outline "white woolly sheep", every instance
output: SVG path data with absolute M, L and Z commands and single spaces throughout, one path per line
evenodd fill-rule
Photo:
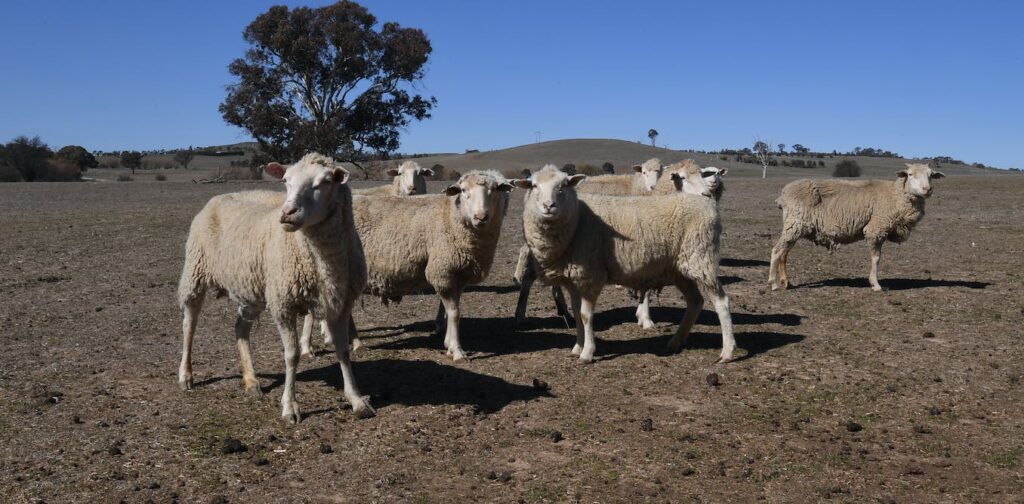
M 945 177 L 942 173 L 931 169 L 928 165 L 907 163 L 907 169 L 898 172 L 896 181 L 880 180 L 859 181 L 802 179 L 787 184 L 776 201 L 783 212 L 783 231 L 772 251 L 769 278 L 772 291 L 790 286 L 786 270 L 787 258 L 791 249 L 800 238 L 805 238 L 819 245 L 834 249 L 841 245 L 867 239 L 871 244 L 871 265 L 869 280 L 872 290 L 882 291 L 877 278 L 877 269 L 882 245 L 886 240 L 898 243 L 905 241 L 914 227 L 924 215 L 925 201 L 932 193 L 931 179 Z
M 610 195 L 637 196 L 651 194 L 655 188 L 664 168 L 659 159 L 653 158 L 641 164 L 633 166 L 634 174 L 612 175 L 603 175 L 588 177 L 587 182 L 576 190 L 581 193 L 593 193 Z
M 375 413 L 368 400 L 360 395 L 352 373 L 348 347 L 351 311 L 367 282 L 367 267 L 352 215 L 352 197 L 347 182 L 349 174 L 331 159 L 318 154 L 308 154 L 289 168 L 274 162 L 264 168 L 272 177 L 284 180 L 288 192 L 254 191 L 214 196 L 193 220 L 187 241 L 185 261 L 179 285 L 178 300 L 184 313 L 182 358 L 179 370 L 179 385 L 185 389 L 192 389 L 191 349 L 198 316 L 208 289 L 227 295 L 239 305 L 235 332 L 246 390 L 255 395 L 261 395 L 250 352 L 249 337 L 252 325 L 264 309 L 268 310 L 279 331 L 283 345 L 286 369 L 282 405 L 282 419 L 298 423 L 301 414 L 295 396 L 295 376 L 298 362 L 296 322 L 299 316 L 310 313 L 328 321 L 328 332 L 337 343 L 336 354 L 342 373 L 345 396 L 358 417 L 371 416 Z
M 438 335 L 446 327 L 444 343 L 448 353 L 457 361 L 466 357 L 461 347 L 458 327 L 461 317 L 460 300 L 464 287 L 484 281 L 491 268 L 512 186 L 504 177 L 494 171 L 474 171 L 464 175 L 441 194 L 399 198 L 354 196 L 353 207 L 356 227 L 362 240 L 369 271 L 368 293 L 387 301 L 398 301 L 405 295 L 420 293 L 432 287 L 442 300 L 436 318 Z M 304 346 L 310 336 L 303 334 Z
M 434 176 L 434 171 L 429 168 L 423 168 L 414 161 L 405 161 L 397 168 L 391 168 L 385 173 L 393 178 L 392 184 L 362 189 L 358 189 L 352 192 L 361 195 L 382 195 L 405 196 L 426 194 L 426 177 Z
M 720 319 L 723 343 L 719 362 L 731 361 L 735 347 L 728 299 L 718 279 L 719 249 L 721 226 L 717 206 L 710 197 L 685 194 L 638 197 L 622 197 L 599 195 L 577 195 L 575 187 L 586 178 L 581 175 L 569 176 L 550 164 L 528 180 L 516 180 L 516 185 L 529 189 L 523 215 L 525 236 L 544 280 L 568 289 L 576 319 L 577 341 L 571 352 L 585 362 L 593 361 L 594 354 L 593 313 L 597 298 L 605 285 L 616 284 L 639 290 L 647 290 L 673 285 L 680 289 L 687 303 L 686 313 L 669 345 L 674 350 L 681 348 L 703 306 L 705 296 L 711 298 Z M 704 184 L 697 167 L 693 164 L 686 169 L 686 183 Z
M 667 170 L 668 176 L 651 180 L 644 176 L 651 189 L 633 195 L 656 194 L 669 194 L 677 192 L 708 196 L 706 183 L 717 178 L 717 169 L 705 170 L 689 159 L 674 163 L 665 169 L 656 158 L 643 163 L 648 173 L 660 173 Z M 529 247 L 525 245 L 521 248 L 514 278 L 520 285 L 520 294 L 517 304 L 515 319 L 517 324 L 524 320 L 530 289 L 537 275 L 529 269 L 536 266 L 529 254 Z M 646 291 L 633 294 L 640 299 L 636 312 L 638 324 L 645 329 L 655 327 L 649 312 L 650 293 Z M 567 316 L 571 316 L 565 306 L 560 290 L 553 287 L 552 291 L 558 314 L 568 321 Z M 704 177 L 704 184 L 698 183 L 694 178 L 687 182 L 687 174 L 700 169 L 700 177 Z M 601 179 L 606 177 L 587 177 L 586 183 L 578 186 L 577 191 L 584 192 L 594 179 Z M 721 195 L 720 178 L 718 178 L 719 183 L 717 187 Z M 607 188 L 612 186 L 602 184 L 601 188 Z M 642 166 L 637 164 L 634 169 Z M 641 177 L 631 176 L 637 179 Z

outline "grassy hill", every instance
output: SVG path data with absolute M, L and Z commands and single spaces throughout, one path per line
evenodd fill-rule
M 655 156 L 667 164 L 690 157 L 703 166 L 727 167 L 730 171 L 729 177 L 761 177 L 761 165 L 736 162 L 732 156 L 671 150 L 628 141 L 609 139 L 569 139 L 543 142 L 497 150 L 464 154 L 448 154 L 415 158 L 418 163 L 428 167 L 438 163 L 462 173 L 474 169 L 492 169 L 504 172 L 517 172 L 524 168 L 535 169 L 549 163 L 559 166 L 570 163 L 580 166 L 587 164 L 597 167 L 608 161 L 614 165 L 616 173 L 627 173 L 632 166 Z M 862 177 L 873 178 L 890 178 L 910 160 L 856 156 L 824 156 L 825 168 L 768 167 L 768 177 L 830 177 L 835 164 L 844 159 L 855 159 L 862 169 Z M 974 168 L 966 165 L 944 165 L 940 168 L 946 175 L 1007 173 L 1003 170 Z M 809 156 L 799 157 L 785 156 L 779 159 L 817 159 Z

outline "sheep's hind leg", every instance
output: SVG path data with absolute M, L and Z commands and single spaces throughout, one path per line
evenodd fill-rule
M 869 275 L 869 282 L 873 291 L 882 291 L 883 289 L 878 281 L 877 274 L 878 265 L 881 257 L 881 250 L 884 242 L 879 240 L 872 243 L 871 256 L 871 267 Z
M 335 352 L 342 375 L 344 391 L 344 395 L 351 405 L 357 418 L 366 418 L 373 417 L 376 412 L 369 402 L 368 396 L 362 396 L 357 387 L 351 367 L 349 342 L 356 334 L 351 314 L 351 306 L 343 310 L 340 316 L 326 324 L 326 330 L 331 336 L 335 344 Z
M 532 266 L 529 261 L 530 251 L 528 244 L 523 244 L 520 249 L 516 266 L 513 275 L 513 281 L 517 284 L 521 284 L 528 269 Z
M 704 299 L 699 290 L 693 281 L 685 278 L 676 285 L 683 295 L 686 302 L 686 310 L 683 318 L 674 335 L 670 340 L 668 344 L 668 349 L 673 352 L 678 352 L 685 344 L 694 324 L 702 310 L 704 305 Z
M 281 402 L 282 406 L 282 419 L 291 424 L 299 422 L 301 418 L 294 391 L 296 372 L 299 360 L 298 343 L 298 336 L 296 332 L 296 321 L 294 316 L 276 320 L 284 350 L 285 370 L 285 378 Z
M 566 304 L 564 296 L 561 288 L 557 286 L 552 286 L 551 290 L 556 309 L 556 312 L 562 319 L 567 328 L 573 328 L 575 320 L 573 315 L 569 310 Z
M 235 327 L 236 342 L 240 356 L 243 383 L 248 394 L 255 397 L 262 397 L 262 392 L 257 378 L 255 372 L 251 354 L 250 341 L 250 334 L 253 323 L 259 315 L 259 310 L 247 307 L 239 307 L 238 316 L 236 320 Z
M 650 291 L 640 291 L 641 300 L 636 311 L 636 315 L 639 325 L 644 329 L 649 329 L 655 327 L 650 315 L 650 309 L 649 305 Z
M 301 358 L 312 358 L 314 357 L 311 346 L 311 338 L 314 322 L 314 318 L 312 314 L 308 314 L 304 317 L 303 328 L 300 338 Z
M 178 380 L 181 390 L 191 390 L 193 387 L 193 379 L 191 361 L 191 354 L 194 336 L 200 311 L 202 307 L 205 296 L 201 293 L 191 299 L 185 302 L 183 310 L 183 320 L 182 327 L 183 331 L 182 354 L 179 370 Z
M 722 336 L 722 348 L 719 360 L 717 362 L 722 363 L 731 361 L 736 347 L 731 317 L 729 300 L 716 277 L 714 282 L 708 285 L 700 285 L 701 295 L 712 300 L 713 304 L 718 316 L 720 324 Z
M 518 277 L 519 291 L 515 314 L 515 326 L 522 324 L 525 320 L 528 300 L 530 291 L 537 277 L 533 255 L 528 253 L 528 248 L 524 245 L 527 251 L 527 257 L 522 261 L 526 263 L 522 274 Z

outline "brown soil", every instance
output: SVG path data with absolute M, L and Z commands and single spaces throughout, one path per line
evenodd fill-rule
M 225 299 L 208 303 L 199 322 L 194 363 L 196 390 L 186 393 L 176 387 L 181 315 L 174 300 L 189 220 L 211 195 L 267 185 L 254 184 L 195 185 L 189 182 L 82 184 L 7 184 L 0 187 L 0 336 L 0 501 L 17 502 L 305 502 L 517 502 L 710 501 L 1002 502 L 1019 500 L 1024 492 L 1024 435 L 1021 266 L 1024 249 L 1022 176 L 962 176 L 939 181 L 926 217 L 905 246 L 886 245 L 880 273 L 886 292 L 874 293 L 867 286 L 868 251 L 863 242 L 830 254 L 803 241 L 790 256 L 791 278 L 800 286 L 787 292 L 766 292 L 767 259 L 781 219 L 773 200 L 787 179 L 730 179 L 723 203 L 723 273 L 734 310 L 740 361 L 714 366 L 721 340 L 713 312 L 702 313 L 688 349 L 669 355 L 664 345 L 683 312 L 679 293 L 666 289 L 654 303 L 655 330 L 643 331 L 633 320 L 634 306 L 622 289 L 610 287 L 598 302 L 598 363 L 580 366 L 569 353 L 575 337 L 556 320 L 550 299 L 538 289 L 532 299 L 528 326 L 517 331 L 511 325 L 516 293 L 510 279 L 519 243 L 520 200 L 515 198 L 490 279 L 464 296 L 463 346 L 475 358 L 454 365 L 429 335 L 437 300 L 414 295 L 389 308 L 370 298 L 355 315 L 366 347 L 356 355 L 355 374 L 379 412 L 372 420 L 356 420 L 342 398 L 333 352 L 302 362 L 297 389 L 305 419 L 293 428 L 278 420 L 283 367 L 279 339 L 266 317 L 254 333 L 254 354 L 265 397 L 255 401 L 243 393 L 232 329 L 234 309 Z

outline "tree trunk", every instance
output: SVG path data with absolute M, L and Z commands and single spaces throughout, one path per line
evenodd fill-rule
M 764 179 L 766 178 L 767 168 L 768 165 L 766 163 L 762 163 L 763 168 L 762 175 L 762 179 Z

